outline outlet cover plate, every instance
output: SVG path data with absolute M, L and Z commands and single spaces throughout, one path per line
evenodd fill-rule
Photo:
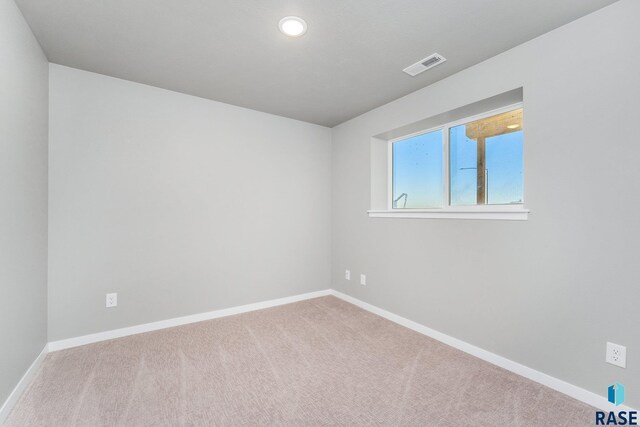
M 345 270 L 345 278 L 346 280 L 350 280 L 350 270 Z
M 107 308 L 116 307 L 118 303 L 117 300 L 117 293 L 108 293 L 110 294 L 106 294 L 106 306 Z
M 607 341 L 606 362 L 619 367 L 626 368 L 626 347 L 621 345 L 615 344 Z
M 361 285 L 366 286 L 366 275 L 364 274 L 360 274 L 360 283 Z

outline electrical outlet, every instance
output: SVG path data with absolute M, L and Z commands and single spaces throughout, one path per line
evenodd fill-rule
M 360 283 L 361 285 L 366 286 L 366 275 L 364 274 L 360 274 Z
M 619 367 L 626 368 L 626 347 L 613 343 L 607 342 L 606 358 L 606 362 Z
M 345 278 L 346 280 L 350 280 L 350 270 L 345 270 Z
M 110 294 L 106 294 L 106 307 L 108 308 L 112 307 L 116 307 L 118 303 L 117 300 L 117 293 L 108 293 Z

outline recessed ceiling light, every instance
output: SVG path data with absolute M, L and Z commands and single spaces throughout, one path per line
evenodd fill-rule
M 507 128 L 510 129 L 515 129 L 519 127 L 521 125 L 517 124 L 511 124 L 513 125 L 508 125 Z
M 282 33 L 288 36 L 295 37 L 301 36 L 306 33 L 307 27 L 307 23 L 302 19 L 298 17 L 294 16 L 288 16 L 283 18 L 279 22 L 279 28 Z

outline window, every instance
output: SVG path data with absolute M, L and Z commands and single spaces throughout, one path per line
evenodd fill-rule
M 415 212 L 474 213 L 527 212 L 523 207 L 523 107 L 519 104 L 473 117 L 450 123 L 419 133 L 389 141 L 389 153 L 390 163 L 388 202 L 390 212 Z M 506 215 L 505 219 L 527 219 L 510 215 Z

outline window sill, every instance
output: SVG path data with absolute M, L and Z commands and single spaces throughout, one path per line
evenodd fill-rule
M 422 219 L 461 219 L 484 220 L 528 220 L 529 210 L 519 206 L 515 208 L 502 206 L 487 208 L 460 208 L 438 209 L 404 209 L 382 210 L 369 210 L 367 215 L 371 218 L 399 218 Z

